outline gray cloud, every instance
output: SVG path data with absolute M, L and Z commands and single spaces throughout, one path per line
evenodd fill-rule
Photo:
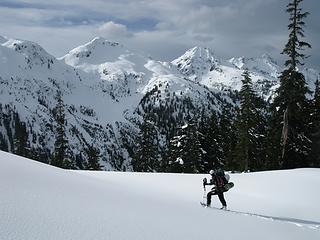
M 113 40 L 121 41 L 131 48 L 146 52 L 157 59 L 168 60 L 177 57 L 190 47 L 197 45 L 210 47 L 218 55 L 223 57 L 242 56 L 256 56 L 267 52 L 282 62 L 283 58 L 280 53 L 287 39 L 288 34 L 287 29 L 288 18 L 285 8 L 288 1 L 270 0 L 141 0 L 134 1 L 130 0 L 88 0 L 52 0 L 47 5 L 40 0 L 21 1 L 15 0 L 0 2 L 0 26 L 5 36 L 24 38 L 38 42 L 56 56 L 62 56 L 68 49 L 90 40 L 97 35 L 102 35 Z M 303 4 L 303 9 L 311 13 L 306 20 L 306 39 L 314 48 L 306 53 L 312 55 L 306 62 L 312 66 L 319 68 L 320 54 L 319 48 L 320 32 L 320 17 L 317 13 L 320 9 L 320 0 L 306 0 Z

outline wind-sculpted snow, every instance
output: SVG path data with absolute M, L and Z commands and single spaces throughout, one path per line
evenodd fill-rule
M 57 168 L 0 151 L 0 239 L 31 240 L 40 240 L 75 239 L 79 240 L 134 239 L 174 240 L 179 239 L 191 240 L 211 238 L 238 240 L 256 239 L 265 240 L 273 239 L 290 240 L 318 240 L 320 236 L 320 209 L 318 204 L 319 194 L 315 187 L 320 185 L 319 169 L 298 169 L 294 170 L 240 174 L 230 174 L 235 187 L 225 194 L 230 211 L 207 209 L 200 206 L 203 193 L 202 178 L 210 176 L 199 174 L 172 174 L 70 171 Z M 214 197 L 213 206 L 220 206 L 218 199 Z

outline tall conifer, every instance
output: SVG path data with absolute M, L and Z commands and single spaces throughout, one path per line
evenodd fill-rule
M 159 160 L 158 139 L 158 135 L 153 123 L 149 117 L 145 117 L 143 122 L 140 128 L 140 131 L 138 139 L 138 146 L 135 153 L 132 164 L 134 171 L 143 172 L 151 172 L 159 170 Z
M 312 145 L 312 149 L 310 157 L 310 161 L 312 166 L 315 167 L 320 167 L 320 147 L 319 149 L 320 143 L 320 83 L 318 78 L 315 83 L 315 88 L 314 97 L 312 102 L 311 119 L 311 125 L 312 129 L 311 133 Z
M 86 169 L 91 170 L 101 170 L 101 166 L 99 162 L 99 160 L 100 152 L 98 148 L 94 147 L 94 145 L 88 145 L 85 150 L 87 155 L 87 158 Z
M 250 73 L 246 70 L 243 74 L 242 86 L 240 92 L 240 113 L 237 121 L 239 138 L 238 143 L 236 148 L 236 152 L 238 163 L 238 170 L 246 171 L 251 170 L 258 170 L 262 167 L 263 153 L 264 152 L 263 145 L 265 137 L 263 111 L 262 105 L 263 100 L 259 98 L 253 89 Z
M 274 101 L 273 108 L 273 113 L 279 127 L 282 131 L 277 134 L 281 145 L 280 162 L 280 167 L 285 168 L 302 167 L 308 165 L 305 160 L 310 151 L 310 140 L 308 136 L 308 122 L 305 121 L 309 118 L 309 104 L 306 98 L 308 90 L 303 74 L 299 72 L 297 68 L 299 65 L 303 65 L 303 61 L 307 56 L 301 52 L 304 50 L 311 47 L 310 44 L 301 40 L 304 36 L 304 32 L 303 28 L 306 23 L 302 20 L 310 13 L 306 12 L 302 12 L 300 5 L 303 0 L 292 0 L 287 6 L 287 11 L 290 15 L 288 28 L 289 30 L 289 39 L 282 53 L 287 55 L 288 59 L 285 63 L 286 68 L 282 73 L 280 77 L 281 84 L 277 91 L 277 95 Z
M 51 162 L 52 165 L 63 168 L 65 167 L 65 161 L 68 141 L 65 132 L 65 127 L 66 123 L 65 116 L 64 104 L 61 91 L 58 91 L 56 98 L 57 100 L 57 104 L 55 109 L 54 110 L 54 118 L 56 122 L 55 136 L 56 136 L 55 142 L 54 145 L 54 151 L 53 158 Z

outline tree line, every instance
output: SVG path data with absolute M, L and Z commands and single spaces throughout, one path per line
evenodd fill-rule
M 70 150 L 69 138 L 67 138 L 66 131 L 67 122 L 65 116 L 65 106 L 62 94 L 59 89 L 55 98 L 57 103 L 52 112 L 53 119 L 52 124 L 48 127 L 55 133 L 54 138 L 54 148 L 50 149 L 46 138 L 41 135 L 35 133 L 27 121 L 21 120 L 17 110 L 9 105 L 4 105 L 0 104 L 0 126 L 4 131 L 0 133 L 0 149 L 9 152 L 25 157 L 46 163 L 58 167 L 66 169 L 76 169 L 101 170 L 102 168 L 99 162 L 100 152 L 95 146 L 85 143 L 85 145 L 80 153 L 75 155 Z
M 148 119 L 144 119 L 139 137 L 139 145 L 133 160 L 133 168 L 137 171 L 204 172 L 216 165 L 222 165 L 229 170 L 240 171 L 254 171 L 276 169 L 285 169 L 303 167 L 320 167 L 320 111 L 319 78 L 315 83 L 315 89 L 312 99 L 305 97 L 311 93 L 306 83 L 304 75 L 297 68 L 303 65 L 307 56 L 303 52 L 306 48 L 311 48 L 310 44 L 302 40 L 304 36 L 305 19 L 309 13 L 302 11 L 301 4 L 303 0 L 292 0 L 287 6 L 286 10 L 289 15 L 289 37 L 282 54 L 286 55 L 285 69 L 280 76 L 280 86 L 276 91 L 274 100 L 270 103 L 263 100 L 254 90 L 249 70 L 245 70 L 243 74 L 242 85 L 239 95 L 240 105 L 235 115 L 230 116 L 230 109 L 224 108 L 220 113 L 214 112 L 210 119 L 188 119 L 184 125 L 177 129 L 175 135 L 171 137 L 166 150 L 162 154 L 154 147 L 157 142 L 156 127 L 152 125 Z

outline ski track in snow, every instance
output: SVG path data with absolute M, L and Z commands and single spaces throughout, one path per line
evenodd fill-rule
M 216 207 L 210 207 L 210 209 L 222 211 L 225 211 L 226 213 L 239 214 L 246 216 L 256 217 L 262 219 L 270 221 L 278 221 L 293 224 L 299 227 L 304 227 L 316 230 L 320 230 L 320 222 L 312 221 L 301 219 L 294 218 L 282 217 L 271 216 L 254 213 L 245 212 L 233 210 L 227 209 L 229 210 L 222 210 Z
M 119 240 L 127 239 L 140 240 L 146 239 L 159 240 L 171 240 L 182 239 L 187 240 L 213 238 L 229 240 L 246 240 L 251 239 L 268 240 L 273 239 L 278 240 L 320 240 L 319 192 L 314 190 L 314 186 L 320 184 L 319 169 L 301 169 L 231 175 L 232 181 L 237 183 L 235 188 L 226 195 L 231 211 L 211 211 L 200 208 L 198 200 L 202 191 L 202 180 L 205 175 L 199 174 L 140 173 L 83 171 L 70 171 L 57 168 L 0 151 L 0 240 L 55 240 L 59 239 L 70 240 L 104 240 L 108 239 Z M 303 189 L 299 184 L 308 186 Z M 308 205 L 304 204 L 307 197 Z M 298 196 L 296 188 L 300 189 Z M 277 183 L 277 188 L 273 187 Z

